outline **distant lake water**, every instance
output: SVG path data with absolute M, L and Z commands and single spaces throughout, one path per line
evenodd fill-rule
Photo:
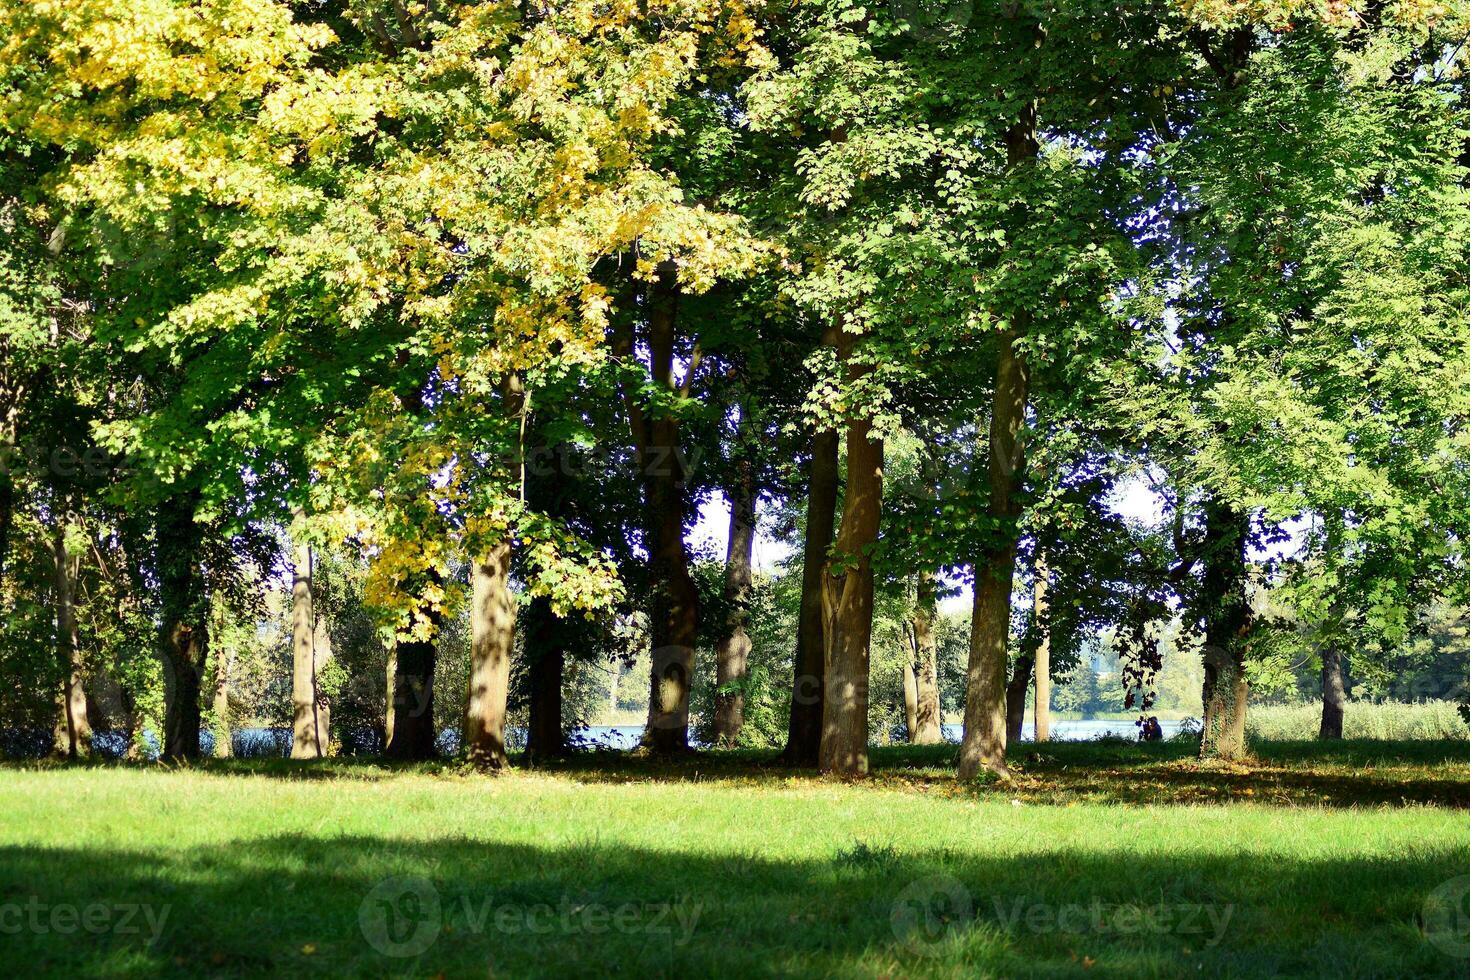
M 1136 740 L 1139 729 L 1129 720 L 1062 720 L 1052 722 L 1051 738 L 1060 741 L 1086 741 L 1109 736 Z M 637 747 L 643 732 L 643 726 L 591 726 L 581 732 L 587 745 L 616 750 L 629 750 Z M 962 726 L 955 724 L 943 725 L 942 732 L 946 740 L 958 744 L 962 737 Z M 1181 721 L 1160 721 L 1165 739 L 1175 734 L 1181 729 Z M 1034 726 L 1029 723 L 1023 726 L 1022 741 L 1034 741 Z
M 289 757 L 292 731 L 286 728 L 244 728 L 233 732 L 234 752 L 241 757 Z M 1052 723 L 1052 739 L 1060 741 L 1086 741 L 1104 737 L 1137 738 L 1138 730 L 1130 720 L 1059 720 Z M 638 747 L 643 731 L 640 725 L 591 726 L 574 733 L 575 743 L 586 748 L 627 751 Z M 50 748 L 50 732 L 38 730 L 7 732 L 12 737 L 0 738 L 0 756 L 29 757 L 44 755 Z M 97 732 L 93 745 L 102 756 L 115 758 L 121 756 L 128 746 L 122 732 Z M 451 755 L 458 750 L 459 732 L 443 731 L 437 741 L 440 753 Z M 156 759 L 159 743 L 154 732 L 145 733 L 142 756 Z M 961 725 L 943 725 L 942 732 L 947 741 L 958 744 L 963 734 Z M 1165 738 L 1175 735 L 1182 727 L 1179 721 L 1160 721 Z M 200 740 L 204 754 L 212 755 L 214 744 L 213 734 L 205 732 Z M 524 743 L 525 731 L 513 730 L 509 733 L 511 747 Z M 1034 727 L 1028 723 L 1023 727 L 1022 742 L 1034 740 Z

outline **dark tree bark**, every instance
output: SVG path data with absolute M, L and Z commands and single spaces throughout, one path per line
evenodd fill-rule
M 1244 667 L 1246 644 L 1253 621 L 1246 591 L 1246 550 L 1248 534 L 1248 518 L 1217 498 L 1206 504 L 1206 527 L 1203 556 L 1204 568 L 1201 592 L 1205 624 L 1203 700 L 1204 712 L 1200 758 L 1237 759 L 1246 755 L 1245 730 L 1248 688 Z
M 88 703 L 84 686 L 85 676 L 75 606 L 80 559 L 68 553 L 65 541 L 68 519 L 63 513 L 58 515 L 54 532 L 54 590 L 56 625 L 56 651 L 62 675 L 56 745 L 58 753 L 72 759 L 89 756 L 91 749 L 92 730 L 88 717 Z
M 698 626 L 698 593 L 690 572 L 684 533 L 687 506 L 686 475 L 680 448 L 680 420 L 663 409 L 646 414 L 636 397 L 625 398 L 644 488 L 645 530 L 649 555 L 651 662 L 649 713 L 642 744 L 659 755 L 688 750 L 689 696 Z M 677 335 L 677 286 L 672 264 L 664 264 L 649 290 L 648 317 L 649 374 L 653 384 L 675 394 L 687 394 L 698 364 L 692 362 L 682 385 L 675 382 L 674 358 Z M 616 351 L 624 360 L 635 355 L 632 325 L 626 325 L 616 339 Z
M 831 429 L 816 430 L 812 436 L 812 456 L 809 467 L 801 600 L 796 644 L 789 730 L 785 756 L 788 763 L 799 766 L 814 766 L 818 764 L 822 727 L 826 643 L 822 593 L 824 572 L 833 538 L 840 475 L 838 433 Z M 836 330 L 829 330 L 827 340 L 835 347 Z
M 162 755 L 165 760 L 197 759 L 200 755 L 202 677 L 208 650 L 207 615 L 207 594 L 199 567 L 200 532 L 194 518 L 197 495 L 188 494 L 170 498 L 160 505 L 157 515 L 157 558 L 160 592 L 161 618 L 160 641 L 166 673 L 164 734 Z
M 730 489 L 731 517 L 729 529 L 724 597 L 730 610 L 724 633 L 717 646 L 717 686 L 714 726 L 717 745 L 735 746 L 744 721 L 744 692 L 739 690 L 726 691 L 726 686 L 744 683 L 752 644 L 747 631 L 749 596 L 753 583 L 753 558 L 757 494 L 750 465 L 744 461 L 740 466 L 735 486 Z
M 906 737 L 910 744 L 915 744 L 917 740 L 918 716 L 918 684 L 914 658 L 906 656 L 903 666 L 903 675 L 902 679 Z
M 849 778 L 865 776 L 869 769 L 868 748 L 869 667 L 874 595 L 871 549 L 877 538 L 881 513 L 884 455 L 884 444 L 867 417 L 852 416 L 846 421 L 847 461 L 847 484 L 842 518 L 832 556 L 823 574 L 823 604 L 826 648 L 823 723 L 819 762 L 821 770 Z M 844 333 L 840 344 L 842 359 L 848 366 L 848 380 L 856 383 L 872 371 L 872 367 L 854 360 L 852 335 Z
M 538 596 L 527 609 L 526 649 L 529 693 L 529 716 L 527 754 L 532 759 L 563 757 L 567 752 L 563 715 L 563 684 L 568 623 L 555 616 L 548 599 Z
M 957 771 L 961 779 L 974 779 L 983 768 L 1006 777 L 1006 690 L 1011 596 L 1016 563 L 1018 522 L 1022 510 L 1016 497 L 1024 478 L 1024 452 L 1022 437 L 1030 391 L 1030 372 L 1024 352 L 1017 346 L 1030 320 L 1025 310 L 1012 315 L 1013 326 L 999 333 L 996 379 L 991 414 L 988 471 L 990 512 L 1000 527 L 977 561 L 967 681 L 964 733 Z M 1006 136 L 1008 166 L 1013 170 L 1035 160 L 1039 152 L 1035 103 L 1028 103 Z
M 3 584 L 8 565 L 14 510 L 14 483 L 8 468 L 13 465 L 13 458 L 4 445 L 0 443 L 0 584 Z
M 1334 740 L 1343 738 L 1343 725 L 1346 696 L 1341 652 L 1335 641 L 1324 646 L 1321 652 L 1322 666 L 1321 680 L 1322 696 L 1322 714 L 1319 732 L 1319 739 Z
M 432 614 L 432 637 L 427 640 L 398 641 L 395 652 L 389 734 L 384 754 L 387 758 L 399 760 L 430 760 L 437 756 L 434 710 L 434 677 L 439 616 Z
M 1006 727 L 1008 744 L 1020 741 L 1024 724 L 1024 719 L 1034 666 L 1034 658 L 1029 655 L 1021 655 L 1016 658 L 1011 679 L 1007 686 L 1006 703 Z

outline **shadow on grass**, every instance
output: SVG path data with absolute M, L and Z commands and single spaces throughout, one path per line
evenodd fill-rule
M 451 837 L 425 842 L 373 837 L 333 838 L 280 836 L 231 847 L 154 854 L 95 847 L 62 850 L 0 847 L 0 909 L 5 909 L 7 958 L 29 976 L 288 975 L 357 976 L 747 976 L 1072 975 L 1089 966 L 1093 977 L 1455 975 L 1469 963 L 1438 940 L 1470 941 L 1470 934 L 1425 939 L 1421 913 L 1430 890 L 1470 868 L 1470 850 L 1427 847 L 1423 853 L 1373 862 L 1278 860 L 1263 868 L 1258 857 L 1203 855 L 1196 859 L 1090 854 L 1080 846 L 1020 860 L 944 851 L 905 853 L 857 848 L 821 859 L 773 861 L 754 854 L 690 853 L 671 840 L 647 848 L 609 847 L 596 842 L 501 845 Z M 56 927 L 53 909 L 112 909 L 106 930 Z M 129 922 L 140 934 L 118 931 L 121 909 L 144 906 Z

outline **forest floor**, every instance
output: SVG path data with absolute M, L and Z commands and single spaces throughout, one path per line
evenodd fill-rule
M 0 766 L 0 949 L 23 976 L 285 975 L 462 977 L 911 976 L 1463 976 L 1470 972 L 1470 746 L 1462 742 L 1265 743 L 1247 765 L 1199 765 L 1186 744 L 1097 743 L 1017 745 L 1015 783 L 956 784 L 953 746 L 875 749 L 873 779 L 852 786 L 781 768 L 768 753 L 705 753 L 670 763 L 605 753 L 487 778 L 450 764 L 395 768 L 363 762 L 220 761 L 178 771 L 154 765 Z

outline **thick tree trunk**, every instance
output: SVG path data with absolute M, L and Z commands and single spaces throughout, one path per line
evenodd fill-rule
M 1245 730 L 1248 688 L 1244 667 L 1246 644 L 1251 626 L 1251 612 L 1246 591 L 1246 552 L 1248 519 L 1223 502 L 1215 499 L 1206 505 L 1206 532 L 1202 594 L 1205 621 L 1203 702 L 1204 710 L 1200 758 L 1237 759 L 1246 755 Z
M 317 625 L 315 617 L 313 571 L 314 556 L 311 547 L 300 546 L 295 555 L 292 598 L 293 638 L 293 737 L 291 755 L 293 759 L 317 759 L 327 757 L 330 735 L 318 682 Z
M 539 597 L 532 601 L 527 613 L 526 650 L 529 688 L 529 717 L 527 755 L 533 759 L 563 757 L 567 752 L 563 715 L 563 686 L 567 625 L 554 614 L 548 599 Z M 613 703 L 616 709 L 616 677 L 615 673 Z
M 471 563 L 471 648 L 469 686 L 465 723 L 465 744 L 468 760 L 477 766 L 498 769 L 508 764 L 505 746 L 505 726 L 516 617 L 516 598 L 509 587 L 512 552 L 511 533 L 508 528 L 483 556 Z M 502 413 L 514 431 L 514 451 L 506 478 L 518 501 L 526 500 L 522 459 L 527 399 L 520 376 L 511 373 L 502 382 Z
M 486 555 L 472 564 L 471 655 L 468 697 L 465 724 L 466 755 L 473 764 L 489 768 L 503 768 L 508 762 L 505 747 L 505 720 L 516 611 L 515 598 L 509 587 L 511 544 L 507 541 L 490 549 Z
M 90 755 L 92 734 L 84 685 L 84 664 L 80 647 L 75 605 L 80 559 L 67 551 L 65 538 L 68 520 L 58 514 L 54 535 L 54 581 L 56 628 L 56 651 L 62 676 L 56 746 L 58 753 L 73 759 Z
M 398 641 L 394 658 L 390 711 L 391 725 L 384 754 L 387 758 L 401 760 L 429 760 L 437 756 L 434 710 L 434 677 L 436 662 L 436 644 L 441 616 L 436 612 L 430 612 L 430 639 L 424 640 Z
M 995 543 L 985 549 L 976 567 L 963 739 L 958 770 L 962 779 L 974 779 L 982 768 L 1006 776 L 1006 692 L 1011 598 L 1017 551 L 1016 521 L 1021 511 L 1015 499 L 1023 474 L 1021 430 L 1024 426 L 1030 376 L 1023 354 L 1016 349 L 1017 333 L 1005 330 L 999 338 L 1000 348 L 990 430 L 989 473 L 990 494 L 989 511 L 998 520 Z
M 1020 741 L 1024 725 L 1024 718 L 1034 665 L 1034 659 L 1029 655 L 1017 656 L 1011 679 L 1007 686 L 1006 705 L 1006 731 L 1008 744 Z
M 157 547 L 161 610 L 160 642 L 165 668 L 165 719 L 162 755 L 165 760 L 197 759 L 200 755 L 202 674 L 208 654 L 207 595 L 198 568 L 199 530 L 194 520 L 194 497 L 190 495 L 171 498 L 159 506 L 156 548 Z
M 1346 697 L 1340 649 L 1335 641 L 1327 644 L 1321 651 L 1322 665 L 1321 681 L 1322 695 L 1322 715 L 1318 738 L 1325 740 L 1341 739 L 1343 735 L 1343 725 Z
M 717 645 L 717 691 L 715 703 L 715 734 L 717 745 L 735 746 L 744 722 L 744 692 L 737 687 L 745 681 L 752 644 L 747 631 L 749 595 L 753 584 L 753 555 L 757 497 L 749 464 L 742 463 L 736 484 L 731 491 L 731 516 L 728 539 L 724 596 L 729 608 L 729 616 L 724 634 Z
M 866 417 L 850 417 L 847 421 L 847 484 L 842 519 L 831 558 L 824 572 L 823 587 L 826 650 L 822 737 L 819 760 L 821 770 L 848 778 L 866 776 L 869 767 L 868 750 L 869 669 L 875 583 L 870 555 L 879 531 L 883 484 L 884 444 Z M 850 381 L 857 382 L 872 371 L 870 366 L 852 363 L 852 336 L 844 333 L 841 346 Z
M 1034 572 L 1033 595 L 1033 621 L 1038 632 L 1035 654 L 1034 721 L 1034 740 L 1038 742 L 1048 741 L 1050 737 L 1050 668 L 1049 581 L 1049 573 L 1044 554 L 1038 550 Z
M 912 624 L 915 652 L 915 718 L 910 737 L 915 744 L 935 744 L 942 741 L 942 723 L 938 684 L 937 639 L 934 630 L 936 615 L 935 578 L 932 573 L 920 572 L 916 594 L 916 604 Z
M 823 576 L 833 538 L 840 475 L 838 433 L 831 428 L 813 432 L 808 488 L 801 599 L 795 655 L 789 730 L 785 756 L 788 763 L 799 766 L 817 766 L 821 744 L 825 666 L 825 618 L 823 608 Z M 835 347 L 834 332 L 830 339 Z

